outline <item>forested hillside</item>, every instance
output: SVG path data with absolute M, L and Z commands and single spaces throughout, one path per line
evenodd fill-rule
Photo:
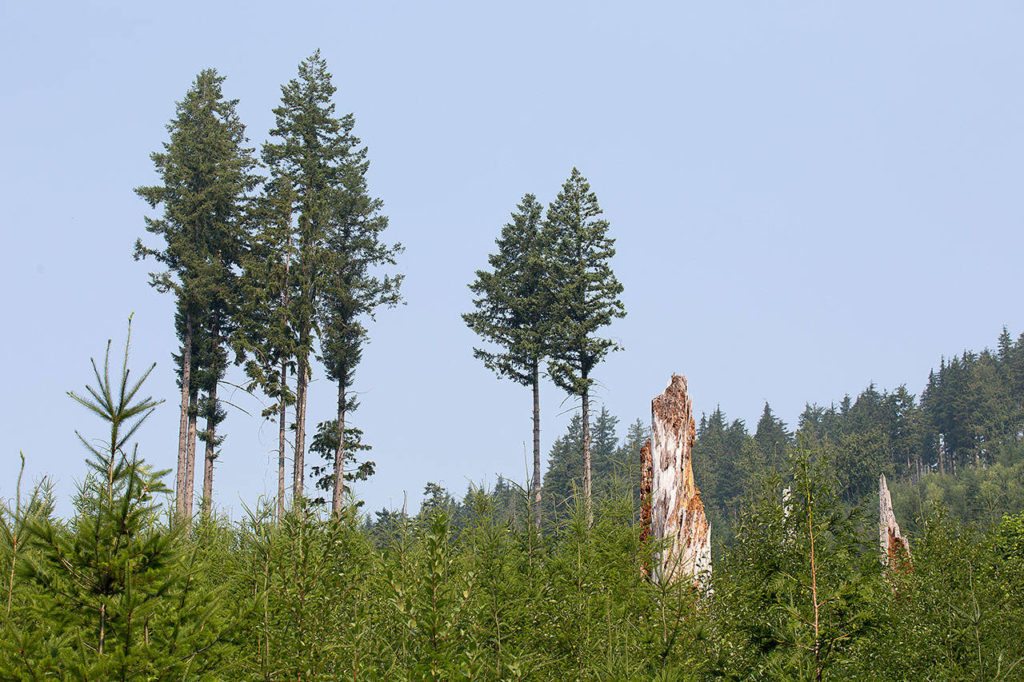
M 546 204 L 527 192 L 498 232 L 494 251 L 471 280 L 461 320 L 481 341 L 465 351 L 530 399 L 533 454 L 529 480 L 499 477 L 495 486 L 456 491 L 428 482 L 420 505 L 367 511 L 345 484 L 372 480 L 371 444 L 355 423 L 357 373 L 376 315 L 403 302 L 402 246 L 387 239 L 388 218 L 368 185 L 369 151 L 355 134 L 355 117 L 337 112 L 331 75 L 318 51 L 283 86 L 273 125 L 257 155 L 216 70 L 203 70 L 177 105 L 162 149 L 150 155 L 158 181 L 134 190 L 149 208 L 134 255 L 155 266 L 148 283 L 174 299 L 178 393 L 155 398 L 129 338 L 93 361 L 93 380 L 68 394 L 83 410 L 78 432 L 89 466 L 67 519 L 56 514 L 54 491 L 46 480 L 31 487 L 12 469 L 16 493 L 0 507 L 0 678 L 336 680 L 451 679 L 1024 679 L 1024 339 L 1003 330 L 995 349 L 943 358 L 919 387 L 868 388 L 826 407 L 809 403 L 796 424 L 785 424 L 767 404 L 753 427 L 707 405 L 697 422 L 692 457 L 694 479 L 711 527 L 711 571 L 680 581 L 651 568 L 667 547 L 651 536 L 651 495 L 641 492 L 641 454 L 651 433 L 646 404 L 621 418 L 593 400 L 605 359 L 628 350 L 608 329 L 627 312 L 614 269 L 615 237 L 588 179 L 575 167 Z M 245 375 L 243 390 L 266 398 L 264 417 L 276 431 L 276 495 L 248 501 L 241 518 L 230 519 L 214 508 L 214 473 L 225 450 L 228 371 Z M 578 410 L 546 456 L 541 452 L 539 386 L 550 380 Z M 171 469 L 136 443 L 149 415 L 172 409 L 181 421 Z M 909 550 L 896 555 L 879 538 L 879 476 L 885 474 Z M 332 383 L 331 419 L 308 425 L 311 380 L 317 375 Z M 487 443 L 474 443 L 477 458 L 488 459 Z
M 1024 334 L 1014 340 L 1005 328 L 998 337 L 997 350 L 966 351 L 950 360 L 940 359 L 937 368 L 922 380 L 920 399 L 904 385 L 889 391 L 870 385 L 854 399 L 848 396 L 826 407 L 808 404 L 793 428 L 776 416 L 768 403 L 753 430 L 741 420 L 729 420 L 720 406 L 700 417 L 694 449 L 695 476 L 712 524 L 716 543 L 731 542 L 745 504 L 765 480 L 786 469 L 789 456 L 798 447 L 826 454 L 844 505 L 875 508 L 879 473 L 887 475 L 901 524 L 916 531 L 929 510 L 938 504 L 961 521 L 974 524 L 996 522 L 1005 514 L 1024 510 Z M 601 409 L 594 427 L 595 478 L 598 490 L 610 490 L 617 478 L 633 488 L 635 497 L 639 495 L 639 449 L 648 436 L 649 425 L 638 419 L 618 439 L 618 418 Z M 580 467 L 581 437 L 579 419 L 575 417 L 551 450 L 544 488 L 553 513 L 565 515 L 574 488 L 570 472 Z

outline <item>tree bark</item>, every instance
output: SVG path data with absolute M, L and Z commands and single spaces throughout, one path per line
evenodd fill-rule
M 208 395 L 211 413 L 207 415 L 204 467 L 202 505 L 202 513 L 204 517 L 209 517 L 212 507 L 212 491 L 216 442 L 217 382 L 214 383 Z
M 194 470 L 197 427 L 198 395 L 198 389 L 192 389 L 190 397 L 190 405 L 188 415 L 187 444 L 186 451 L 186 463 L 184 499 L 184 518 L 191 519 L 193 512 L 194 482 Z
M 278 519 L 283 518 L 285 509 L 286 482 L 286 405 L 287 383 L 287 359 L 281 359 L 281 386 L 279 398 L 279 444 L 277 514 Z
M 534 506 L 534 519 L 537 530 L 541 529 L 541 484 L 540 463 L 541 459 L 540 448 L 540 413 L 539 390 L 539 360 L 533 361 L 532 376 L 533 410 L 533 484 Z
M 179 521 L 185 517 L 185 505 L 184 501 L 187 460 L 188 423 L 191 391 L 190 386 L 191 377 L 193 320 L 190 313 L 186 308 L 185 317 L 185 335 L 182 348 L 182 365 L 181 384 L 182 388 L 176 482 L 175 514 Z
M 304 470 L 304 459 L 307 375 L 307 357 L 299 356 L 296 395 L 296 433 L 294 453 L 293 476 L 293 505 L 303 496 Z
M 591 452 L 591 443 L 589 419 L 589 385 L 586 385 L 582 393 L 582 415 L 584 468 L 583 477 L 584 499 L 588 528 L 592 526 L 594 521 L 592 497 Z M 586 376 L 583 381 L 586 382 Z
M 336 516 L 340 516 L 344 500 L 344 459 L 346 403 L 345 386 L 344 381 L 338 381 L 338 405 L 336 430 L 337 430 L 338 445 L 335 453 L 334 470 L 334 481 L 332 501 L 332 513 Z

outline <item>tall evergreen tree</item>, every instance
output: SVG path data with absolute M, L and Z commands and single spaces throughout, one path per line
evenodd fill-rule
M 198 75 L 182 101 L 177 104 L 175 116 L 167 126 L 170 138 L 161 151 L 150 155 L 162 184 L 139 187 L 135 190 L 152 208 L 162 207 L 162 217 L 146 217 L 146 230 L 164 240 L 162 248 L 147 247 L 139 239 L 135 246 L 135 259 L 152 257 L 167 269 L 150 274 L 151 284 L 161 292 L 174 292 L 181 321 L 179 335 L 181 339 L 180 368 L 181 399 L 176 494 L 176 513 L 180 519 L 191 515 L 191 472 L 194 467 L 195 418 L 198 394 L 193 382 L 193 354 L 198 334 L 208 335 L 217 355 L 224 344 L 229 282 L 243 242 L 245 196 L 257 183 L 251 149 L 245 147 L 245 130 L 236 113 L 237 100 L 226 100 L 221 89 L 224 78 L 209 68 Z M 207 426 L 210 433 L 215 421 Z M 215 433 L 208 440 L 215 443 Z
M 614 319 L 625 317 L 625 309 L 619 297 L 623 289 L 610 268 L 610 259 L 615 255 L 614 240 L 607 236 L 609 225 L 588 182 L 575 167 L 556 199 L 548 208 L 544 229 L 546 243 L 550 244 L 549 268 L 553 282 L 552 333 L 553 344 L 549 372 L 557 386 L 581 399 L 583 455 L 583 492 L 588 523 L 593 521 L 589 400 L 593 369 L 610 352 L 621 348 L 611 339 L 598 337 L 597 333 Z
M 550 513 L 544 517 L 552 521 L 566 517 L 572 507 L 571 502 L 575 492 L 579 491 L 578 481 L 583 462 L 582 435 L 582 420 L 579 414 L 573 414 L 565 434 L 556 439 L 549 452 L 547 470 L 543 478 L 544 499 Z
M 270 169 L 273 180 L 290 185 L 293 203 L 286 212 L 296 217 L 293 238 L 295 251 L 289 276 L 294 289 L 289 301 L 290 323 L 294 336 L 292 348 L 296 365 L 295 416 L 296 431 L 294 448 L 293 493 L 296 500 L 302 497 L 305 471 L 304 461 L 306 432 L 307 392 L 316 332 L 317 308 L 324 290 L 325 276 L 330 270 L 327 256 L 330 229 L 338 211 L 339 189 L 343 187 L 350 169 L 350 155 L 355 151 L 350 133 L 352 125 L 351 116 L 337 118 L 332 98 L 336 90 L 318 49 L 312 56 L 300 63 L 297 77 L 282 86 L 281 105 L 274 109 L 275 127 L 269 132 L 276 141 L 265 143 L 262 156 Z
M 775 415 L 766 401 L 762 415 L 758 422 L 754 437 L 754 442 L 761 457 L 766 466 L 779 468 L 786 459 L 791 440 L 791 436 L 784 422 Z
M 272 400 L 262 413 L 263 418 L 276 418 L 278 429 L 278 459 L 277 514 L 279 519 L 285 514 L 286 476 L 287 408 L 295 402 L 288 383 L 289 370 L 294 373 L 294 340 L 291 305 L 295 289 L 290 267 L 293 260 L 292 207 L 295 199 L 287 177 L 279 177 L 265 184 L 263 193 L 257 205 L 256 229 L 251 236 L 239 283 L 239 331 L 235 336 L 237 356 L 245 359 L 245 370 L 250 382 L 250 390 L 258 386 Z
M 618 438 L 616 434 L 619 419 L 611 414 L 606 406 L 602 406 L 595 420 L 591 440 L 592 472 L 593 479 L 600 479 L 604 488 L 609 491 L 616 476 L 624 476 L 623 462 L 617 460 L 618 450 Z
M 389 221 L 381 212 L 382 200 L 369 196 L 365 175 L 368 169 L 367 150 L 352 133 L 354 119 L 351 114 L 342 118 L 340 133 L 347 140 L 349 147 L 340 186 L 335 190 L 325 244 L 323 293 L 317 310 L 321 339 L 322 356 L 329 378 L 337 383 L 336 449 L 333 455 L 332 514 L 341 514 L 344 497 L 346 438 L 346 413 L 354 407 L 353 398 L 348 393 L 367 338 L 366 319 L 373 319 L 376 310 L 382 306 L 393 307 L 401 301 L 400 290 L 403 275 L 378 277 L 376 271 L 380 266 L 393 265 L 402 249 L 401 244 L 389 245 L 380 240 Z
M 499 375 L 531 388 L 533 399 L 533 470 L 532 491 L 535 522 L 539 528 L 541 517 L 540 425 L 539 389 L 540 365 L 547 354 L 550 293 L 546 270 L 546 260 L 541 228 L 542 207 L 533 194 L 525 194 L 496 241 L 499 250 L 487 257 L 491 270 L 477 270 L 475 281 L 469 285 L 474 295 L 475 312 L 462 315 L 466 324 L 484 340 L 499 347 L 495 352 L 474 347 L 474 356 Z

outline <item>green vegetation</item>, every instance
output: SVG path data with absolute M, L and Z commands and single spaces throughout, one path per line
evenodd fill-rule
M 583 499 L 566 483 L 579 479 L 583 440 L 578 416 L 554 447 L 545 486 L 551 508 L 540 531 L 532 521 L 533 494 L 502 479 L 492 491 L 471 488 L 461 501 L 436 484 L 428 484 L 419 514 L 379 510 L 372 521 L 350 506 L 337 515 L 301 500 L 278 518 L 273 503 L 258 507 L 237 524 L 209 514 L 190 524 L 177 521 L 161 473 L 147 466 L 130 441 L 157 401 L 138 398 L 146 375 L 131 381 L 125 353 L 121 376 L 111 376 L 109 353 L 86 397 L 71 394 L 109 429 L 100 446 L 85 437 L 91 473 L 80 487 L 72 519 L 57 520 L 46 483 L 2 510 L 0 675 L 12 679 L 325 679 L 1019 679 L 1024 662 L 1024 513 L 1000 514 L 998 505 L 1017 504 L 1024 486 L 1007 475 L 1023 466 L 1018 458 L 953 473 L 905 474 L 896 497 L 920 489 L 924 513 L 911 518 L 913 568 L 888 572 L 878 559 L 876 520 L 852 503 L 836 461 L 850 454 L 802 429 L 796 445 L 747 434 L 741 425 L 725 427 L 720 412 L 702 420 L 700 450 L 729 454 L 730 441 L 740 445 L 739 462 L 767 462 L 756 484 L 730 483 L 744 494 L 734 515 L 726 504 L 718 523 L 730 522 L 726 541 L 718 543 L 709 590 L 652 584 L 642 570 L 654 548 L 640 541 L 634 483 L 629 476 L 645 429 L 634 423 L 623 445 L 617 443 L 614 417 L 602 409 L 594 430 L 595 493 L 592 525 Z M 766 408 L 761 436 L 786 429 Z M 959 486 L 963 505 L 941 504 Z M 839 416 L 855 414 L 856 402 L 835 412 Z M 331 424 L 319 431 L 325 439 L 337 433 Z M 1017 452 L 1004 442 L 998 452 Z
M 713 532 L 713 573 L 702 586 L 657 584 L 646 577 L 656 547 L 640 538 L 639 454 L 649 428 L 637 419 L 619 441 L 619 419 L 603 407 L 590 419 L 592 372 L 618 343 L 596 335 L 625 311 L 610 263 L 615 245 L 588 181 L 575 168 L 545 215 L 534 195 L 525 195 L 472 286 L 475 310 L 463 319 L 490 347 L 473 351 L 495 373 L 534 389 L 534 472 L 525 488 L 501 477 L 492 490 L 471 487 L 460 500 L 437 483 L 427 483 L 418 513 L 385 509 L 367 515 L 347 498 L 345 483 L 373 475 L 374 463 L 356 459 L 371 448 L 351 421 L 352 384 L 375 310 L 399 304 L 402 275 L 390 274 L 402 246 L 383 241 L 387 219 L 366 185 L 367 151 L 355 136 L 353 115 L 335 116 L 330 73 L 316 52 L 285 87 L 262 158 L 269 175 L 260 178 L 232 100 L 224 99 L 216 71 L 202 71 L 178 107 L 164 151 L 152 156 L 162 184 L 136 190 L 161 216 L 146 220 L 147 231 L 165 240 L 160 249 L 137 244 L 136 257 L 151 257 L 167 269 L 151 275 L 152 285 L 176 295 L 181 424 L 173 491 L 132 442 L 159 400 L 139 397 L 149 371 L 134 379 L 128 367 L 128 342 L 119 374 L 107 355 L 84 393 L 70 393 L 106 430 L 99 441 L 81 435 L 89 468 L 68 519 L 58 519 L 46 481 L 0 505 L 0 679 L 275 679 L 330 680 L 581 679 L 1024 679 L 1024 392 L 1024 337 L 999 336 L 997 348 L 941 360 L 918 399 L 904 386 L 881 392 L 874 386 L 828 407 L 808 405 L 793 431 L 766 405 L 753 433 L 718 408 L 701 416 L 693 451 L 695 477 Z M 223 413 L 217 390 L 233 353 L 251 383 L 271 400 L 264 416 L 278 421 L 278 494 L 232 521 L 217 515 L 210 502 Z M 552 448 L 541 478 L 538 387 L 544 362 L 548 378 L 581 401 L 581 409 Z M 323 459 L 309 468 L 322 495 L 304 494 L 306 388 L 316 362 L 338 387 L 337 418 L 319 423 L 308 447 Z M 878 474 L 887 474 L 898 518 L 911 542 L 912 563 L 888 569 L 880 562 L 876 510 Z M 195 442 L 205 443 L 202 514 L 192 514 Z M 288 429 L 294 429 L 292 496 L 287 497 L 285 463 Z

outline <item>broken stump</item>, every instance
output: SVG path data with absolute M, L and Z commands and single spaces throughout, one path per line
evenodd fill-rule
M 710 531 L 698 490 L 694 482 L 691 456 L 695 435 L 695 422 L 685 377 L 673 374 L 668 387 L 652 401 L 652 440 L 642 453 L 643 468 L 642 485 L 646 507 L 649 499 L 649 510 L 642 511 L 642 519 L 650 521 L 644 527 L 656 543 L 665 542 L 664 548 L 655 554 L 651 574 L 652 580 L 671 583 L 680 580 L 687 580 L 700 587 L 702 577 L 711 572 Z

